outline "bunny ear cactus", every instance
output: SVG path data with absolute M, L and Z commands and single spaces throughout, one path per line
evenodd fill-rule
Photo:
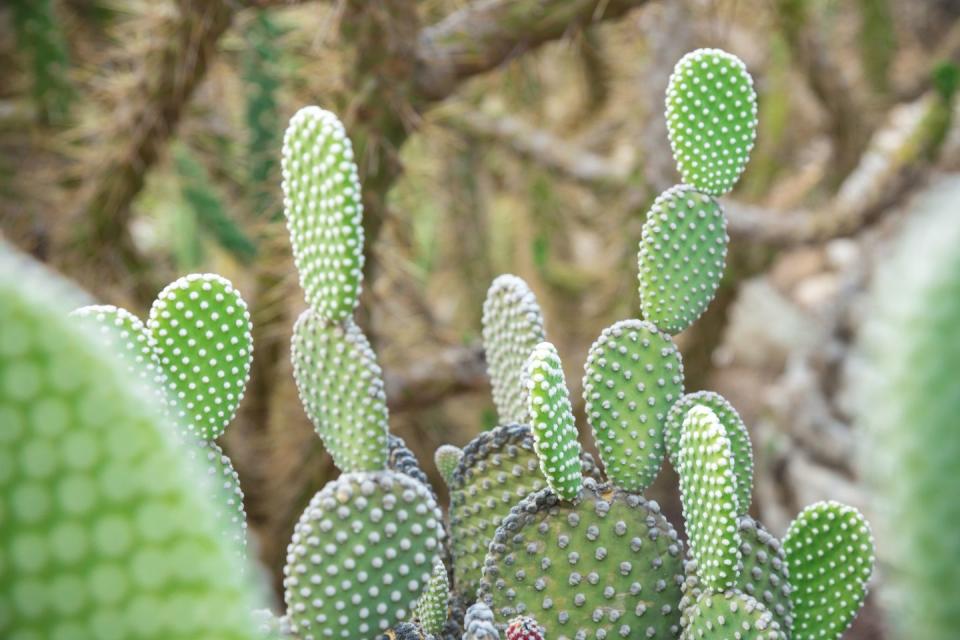
M 681 636 L 681 640 L 786 640 L 786 636 L 769 610 L 754 598 L 737 591 L 728 591 L 718 594 L 708 590 L 698 599 L 691 612 L 688 624 Z
M 448 611 L 449 587 L 446 568 L 443 563 L 439 561 L 435 563 L 429 583 L 417 604 L 416 613 L 419 620 L 425 631 L 429 634 L 439 636 L 443 630 Z
M 110 305 L 92 305 L 76 309 L 69 315 L 83 320 L 92 329 L 100 333 L 105 343 L 109 346 L 112 353 L 126 364 L 128 373 L 141 378 L 152 388 L 156 385 L 164 386 L 164 378 L 152 335 L 140 319 L 127 310 Z
M 451 488 L 454 486 L 454 474 L 463 458 L 464 454 L 463 450 L 453 445 L 446 444 L 440 446 L 435 453 L 435 464 L 443 479 L 447 486 Z

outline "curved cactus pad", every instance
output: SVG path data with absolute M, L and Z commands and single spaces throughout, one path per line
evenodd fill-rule
M 496 278 L 488 291 L 483 307 L 482 325 L 483 342 L 495 406 L 501 423 L 526 423 L 528 419 L 527 395 L 524 383 L 525 366 L 531 352 L 545 337 L 543 317 L 534 295 L 524 280 L 508 274 Z
M 786 636 L 770 611 L 755 598 L 737 591 L 730 591 L 720 594 L 707 590 L 685 614 L 684 629 L 680 637 L 683 640 L 786 640 Z
M 288 551 L 284 575 L 285 599 L 294 633 L 303 638 L 351 638 L 370 637 L 411 616 L 419 596 L 428 583 L 434 563 L 439 561 L 443 546 L 442 516 L 428 489 L 421 483 L 403 474 L 390 471 L 369 473 L 348 473 L 329 483 L 315 495 L 297 523 Z
M 463 450 L 458 447 L 448 444 L 444 444 L 437 449 L 434 456 L 436 466 L 441 475 L 448 487 L 453 487 L 453 476 L 464 454 Z
M 665 419 L 670 408 L 683 393 L 683 371 L 681 357 L 672 340 L 649 323 L 637 320 L 625 320 L 606 328 L 590 349 L 585 366 L 583 389 L 587 417 L 608 476 L 616 485 L 628 491 L 641 492 L 655 479 L 662 464 Z
M 531 354 L 527 366 L 530 417 L 535 449 L 540 461 L 540 467 L 550 487 L 563 499 L 573 500 L 579 493 L 582 482 L 582 473 L 580 459 L 581 449 L 568 392 L 560 360 L 555 347 L 551 343 L 543 342 L 538 345 Z
M 171 399 L 181 423 L 191 432 L 204 439 L 213 439 L 221 435 L 233 417 L 244 393 L 252 359 L 252 341 L 250 317 L 245 302 L 229 281 L 215 274 L 193 274 L 179 279 L 166 287 L 152 305 L 147 326 L 152 335 Z
M 734 55 L 715 49 L 699 49 L 685 55 L 677 64 L 668 84 L 666 100 L 666 115 L 669 138 L 677 165 L 684 182 L 709 195 L 723 195 L 731 190 L 744 170 L 755 140 L 757 125 L 757 101 L 751 77 L 742 61 Z
M 795 608 L 793 640 L 836 639 L 847 629 L 862 605 L 867 591 L 867 583 L 873 571 L 875 549 L 872 534 L 866 521 L 857 509 L 834 502 L 820 502 L 806 508 L 791 524 L 784 541 L 791 582 L 794 589 L 793 600 Z
M 244 497 L 237 474 L 230 459 L 214 441 L 199 441 L 195 443 L 187 443 L 186 449 L 190 457 L 195 457 L 199 460 L 201 469 L 205 472 L 214 493 L 214 515 L 221 528 L 221 532 L 227 543 L 236 547 L 241 555 L 245 555 L 247 522 L 243 501 Z
M 436 561 L 428 586 L 417 604 L 417 617 L 426 632 L 432 635 L 438 635 L 442 632 L 444 624 L 447 618 L 448 609 L 449 589 L 447 571 L 442 562 Z
M 159 405 L 117 358 L 104 349 L 95 332 L 67 317 L 72 288 L 0 244 L 0 513 L 0 638 L 122 638 L 126 640 L 251 640 L 257 636 L 249 612 L 261 605 L 243 576 L 243 564 L 221 541 L 209 502 L 194 486 L 202 481 L 198 470 L 186 460 L 160 416 Z
M 127 310 L 110 305 L 92 305 L 79 308 L 71 312 L 70 316 L 80 319 L 99 331 L 109 348 L 120 360 L 126 364 L 128 373 L 141 378 L 150 385 L 163 384 L 163 377 L 151 335 L 141 320 Z
M 381 370 L 366 337 L 351 319 L 332 325 L 325 323 L 313 310 L 308 309 L 299 318 L 294 328 L 291 353 L 295 378 L 303 406 L 338 468 L 344 472 L 383 470 L 387 461 L 388 413 Z
M 599 486 L 591 479 L 586 479 L 578 502 L 562 502 L 550 491 L 535 492 L 514 507 L 498 529 L 486 558 L 480 590 L 481 599 L 490 605 L 503 623 L 518 615 L 534 615 L 550 639 L 674 637 L 679 628 L 682 569 L 682 547 L 673 528 L 660 512 L 658 504 L 608 485 Z
M 505 634 L 506 640 L 544 640 L 544 630 L 534 618 L 527 616 L 519 616 L 510 621 L 506 629 Z
M 724 271 L 728 240 L 725 217 L 718 203 L 712 198 L 685 185 L 679 185 L 671 188 L 660 195 L 653 204 L 644 223 L 638 256 L 638 274 L 641 308 L 644 318 L 669 334 L 676 334 L 684 330 L 700 317 L 714 297 Z
M 422 470 L 416 457 L 400 436 L 388 433 L 387 439 L 388 443 L 388 450 L 387 469 L 407 475 L 420 482 L 430 490 L 431 494 L 436 501 L 437 497 L 426 473 Z
M 351 143 L 337 115 L 315 106 L 309 106 L 299 110 L 292 118 L 284 137 L 282 159 L 284 205 L 296 265 L 307 302 L 325 322 L 338 322 L 350 316 L 358 304 L 364 264 L 361 189 Z
M 729 441 L 720 422 L 711 410 L 702 406 L 697 406 L 689 411 L 685 420 L 681 440 L 678 470 L 683 512 L 692 553 L 697 562 L 699 576 L 705 587 L 718 592 L 734 586 L 740 558 L 741 541 L 737 524 L 736 481 L 732 471 L 732 458 Z
M 735 408 L 719 394 L 711 391 L 699 391 L 685 395 L 673 405 L 667 417 L 664 436 L 667 454 L 672 465 L 676 470 L 679 465 L 680 442 L 684 421 L 690 409 L 698 405 L 706 406 L 714 413 L 722 425 L 729 441 L 733 458 L 733 471 L 736 478 L 736 494 L 739 515 L 744 515 L 748 512 L 752 499 L 753 475 L 753 453 L 749 432 Z
M 477 602 L 469 607 L 466 613 L 464 623 L 465 631 L 464 636 L 464 640 L 500 640 L 499 632 L 494 622 L 494 614 L 488 605 L 481 602 Z

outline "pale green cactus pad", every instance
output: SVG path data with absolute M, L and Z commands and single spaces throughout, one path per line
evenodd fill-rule
M 443 550 L 444 532 L 440 510 L 427 487 L 407 475 L 390 471 L 345 473 L 328 484 L 315 495 L 297 523 L 288 551 L 284 575 L 285 598 L 292 629 L 297 636 L 306 640 L 326 638 L 369 638 L 412 616 L 418 598 L 429 582 L 432 569 Z
M 606 328 L 590 349 L 585 366 L 583 389 L 587 417 L 608 477 L 619 487 L 632 492 L 642 492 L 656 477 L 662 464 L 664 452 L 664 426 L 669 409 L 683 393 L 683 368 L 680 354 L 670 338 L 648 322 L 626 319 Z
M 76 309 L 69 315 L 81 319 L 100 333 L 105 343 L 121 361 L 125 363 L 130 374 L 140 377 L 149 385 L 163 385 L 163 376 L 158 357 L 155 351 L 152 336 L 141 320 L 127 310 L 110 305 L 91 305 Z
M 667 190 L 656 199 L 647 215 L 643 228 L 638 257 L 638 274 L 641 308 L 644 318 L 669 334 L 676 334 L 684 330 L 700 317 L 713 299 L 724 271 L 728 240 L 725 217 L 718 203 L 711 197 L 685 185 L 678 185 Z
M 0 636 L 7 640 L 78 638 L 137 640 L 251 640 L 257 636 L 249 612 L 262 605 L 245 577 L 241 560 L 223 544 L 210 500 L 194 486 L 202 481 L 199 470 L 189 463 L 162 419 L 157 401 L 86 325 L 68 317 L 73 289 L 0 243 L 0 514 Z
M 361 288 L 364 262 L 361 189 L 351 143 L 340 120 L 332 113 L 315 106 L 301 108 L 292 118 L 284 138 L 282 161 L 284 205 L 296 265 L 307 302 L 324 322 L 338 322 L 350 317 L 358 303 Z
M 213 439 L 221 435 L 234 416 L 242 398 L 249 375 L 252 358 L 252 340 L 250 316 L 245 302 L 229 281 L 215 274 L 192 274 L 176 280 L 161 291 L 151 308 L 147 326 L 152 336 L 165 378 L 170 399 L 180 423 L 190 432 L 201 438 Z
M 703 593 L 692 607 L 685 612 L 685 624 L 680 640 L 786 640 L 787 637 L 772 614 L 764 605 L 754 598 L 738 591 L 729 591 L 719 594 L 709 590 Z
M 555 347 L 547 342 L 542 342 L 533 350 L 527 364 L 527 382 L 529 397 L 529 411 L 535 450 L 540 461 L 540 468 L 550 487 L 561 499 L 572 500 L 578 496 L 582 482 L 582 472 L 580 460 L 581 450 L 560 358 Z
M 608 484 L 599 486 L 593 479 L 585 479 L 580 499 L 574 502 L 560 501 L 554 493 L 547 490 L 531 494 L 514 507 L 497 530 L 486 557 L 479 595 L 494 610 L 498 623 L 505 624 L 517 615 L 532 615 L 546 630 L 545 637 L 554 640 L 574 640 L 578 638 L 672 638 L 679 632 L 681 585 L 683 579 L 682 546 L 669 522 L 663 517 L 657 504 Z
M 446 568 L 442 562 L 437 561 L 434 566 L 432 575 L 426 589 L 417 604 L 416 612 L 420 623 L 428 634 L 440 636 L 447 618 L 448 609 L 449 587 Z
M 495 279 L 488 292 L 483 307 L 482 328 L 483 341 L 494 401 L 501 424 L 522 423 L 528 422 L 528 409 L 524 383 L 525 366 L 531 352 L 545 337 L 543 317 L 534 295 L 526 283 L 517 276 L 506 274 Z
M 820 502 L 806 508 L 792 523 L 784 540 L 784 544 L 793 588 L 794 616 L 793 640 L 838 639 L 852 622 L 863 603 L 874 564 L 875 550 L 873 536 L 863 516 L 854 508 L 834 502 Z
M 234 545 L 241 554 L 245 554 L 247 522 L 243 500 L 244 496 L 240 484 L 238 475 L 234 468 L 230 459 L 215 442 L 199 440 L 195 442 L 188 442 L 185 448 L 189 456 L 198 460 L 200 467 L 210 482 L 215 495 L 214 508 L 214 515 L 221 527 L 222 534 L 229 544 Z
M 752 80 L 742 61 L 734 55 L 716 49 L 700 49 L 687 54 L 677 63 L 669 82 L 666 99 L 666 115 L 669 138 L 683 182 L 707 194 L 718 196 L 730 192 L 744 170 L 755 140 L 757 125 L 757 102 Z
M 697 562 L 699 578 L 707 589 L 720 592 L 735 585 L 740 553 L 741 540 L 737 524 L 736 479 L 732 470 L 732 456 L 729 442 L 721 423 L 709 408 L 698 405 L 689 411 L 684 423 L 680 449 L 678 471 L 684 518 L 692 554 Z
M 382 470 L 386 467 L 388 422 L 388 413 L 381 370 L 366 337 L 350 318 L 339 324 L 330 325 L 309 308 L 299 318 L 294 328 L 291 354 L 296 382 L 304 408 L 338 468 L 345 472 Z
M 723 426 L 730 445 L 733 458 L 733 471 L 736 477 L 736 494 L 739 515 L 745 515 L 748 511 L 752 500 L 753 472 L 754 467 L 752 446 L 749 432 L 735 408 L 719 394 L 711 391 L 698 391 L 685 395 L 673 405 L 668 415 L 664 434 L 667 454 L 672 465 L 676 469 L 679 465 L 680 442 L 684 421 L 689 410 L 698 405 L 706 406 L 714 413 Z
M 462 449 L 453 445 L 445 444 L 439 447 L 434 454 L 435 464 L 437 468 L 448 487 L 452 487 L 454 474 L 464 454 Z

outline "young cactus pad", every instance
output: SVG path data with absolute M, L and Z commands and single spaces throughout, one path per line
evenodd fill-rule
M 677 64 L 668 84 L 666 100 L 666 115 L 669 138 L 683 182 L 706 194 L 717 196 L 730 192 L 744 170 L 755 140 L 757 125 L 757 101 L 751 77 L 742 61 L 735 56 L 717 49 L 699 49 L 685 55 Z
M 499 632 L 494 622 L 494 615 L 489 606 L 481 602 L 477 602 L 469 607 L 465 615 L 464 624 L 465 629 L 464 640 L 500 640 Z
M 200 472 L 186 459 L 163 420 L 156 401 L 92 330 L 68 316 L 73 289 L 0 243 L 0 505 L 3 521 L 0 532 L 0 638 L 121 638 L 128 640 L 253 640 L 257 635 L 248 613 L 260 605 L 237 556 L 222 543 L 207 495 L 196 490 Z
M 193 274 L 176 280 L 161 291 L 151 308 L 147 327 L 153 337 L 171 399 L 181 422 L 190 432 L 201 438 L 211 440 L 221 435 L 233 417 L 242 398 L 249 375 L 253 349 L 250 318 L 245 302 L 229 281 L 215 274 Z
M 441 635 L 448 611 L 449 588 L 446 568 L 442 562 L 437 561 L 434 566 L 432 575 L 426 589 L 417 604 L 417 616 L 426 633 L 437 636 Z
M 351 316 L 358 303 L 364 267 L 361 189 L 351 143 L 342 124 L 334 114 L 313 105 L 298 111 L 292 118 L 284 138 L 282 164 L 284 204 L 295 261 L 307 302 L 325 323 L 339 322 Z
M 489 290 L 483 306 L 482 330 L 488 370 L 495 404 L 501 424 L 526 423 L 528 419 L 527 397 L 524 386 L 524 368 L 531 352 L 545 337 L 543 317 L 534 295 L 525 282 L 518 277 L 509 274 L 496 277 Z
M 662 464 L 664 427 L 668 410 L 683 393 L 683 371 L 681 357 L 672 340 L 649 323 L 637 320 L 625 320 L 606 328 L 590 349 L 585 366 L 583 389 L 587 417 L 608 477 L 618 486 L 628 491 L 641 492 L 654 481 Z
M 151 335 L 141 320 L 127 310 L 110 305 L 92 305 L 75 309 L 70 315 L 86 322 L 90 328 L 99 332 L 114 355 L 127 365 L 127 372 L 144 380 L 148 386 L 163 383 L 159 359 L 156 353 Z
M 454 474 L 464 454 L 462 449 L 452 445 L 444 444 L 437 449 L 434 456 L 436 466 L 447 486 L 454 487 Z
M 701 595 L 688 613 L 689 618 L 681 636 L 681 640 L 786 640 L 786 636 L 772 614 L 764 605 L 754 598 L 738 591 L 729 591 L 719 594 L 708 590 Z
M 535 450 L 540 461 L 540 467 L 549 485 L 562 499 L 571 500 L 578 496 L 582 482 L 582 473 L 580 460 L 581 450 L 561 363 L 555 347 L 547 342 L 542 342 L 534 349 L 527 364 L 529 407 Z
M 338 468 L 344 472 L 383 470 L 386 465 L 388 422 L 388 413 L 381 371 L 368 339 L 349 317 L 340 324 L 327 324 L 313 309 L 307 309 L 295 324 L 292 341 L 292 356 L 295 378 L 303 406 Z
M 850 624 L 863 604 L 874 563 L 874 541 L 868 525 L 860 512 L 853 508 L 834 502 L 820 502 L 806 508 L 792 523 L 784 540 L 784 544 L 793 588 L 794 616 L 793 640 L 838 639 Z
M 500 620 L 506 621 L 517 615 L 533 615 L 545 629 L 545 637 L 554 640 L 574 640 L 578 638 L 671 638 L 679 631 L 681 584 L 683 580 L 682 547 L 673 528 L 660 512 L 657 504 L 608 484 L 599 487 L 592 478 L 586 478 L 578 502 L 563 502 L 551 491 L 535 492 L 516 505 L 498 529 L 486 557 L 480 589 L 481 599 L 492 607 Z
M 680 441 L 682 434 L 684 421 L 690 409 L 698 405 L 709 408 L 723 425 L 726 436 L 729 441 L 733 458 L 733 471 L 736 477 L 736 494 L 739 515 L 744 515 L 748 512 L 752 499 L 753 473 L 753 452 L 749 433 L 738 412 L 727 400 L 717 393 L 710 391 L 699 391 L 685 395 L 673 405 L 667 417 L 664 437 L 667 454 L 672 465 L 676 470 L 679 466 Z
M 641 307 L 644 318 L 669 334 L 677 334 L 690 326 L 704 312 L 714 296 L 724 271 L 728 239 L 725 217 L 719 205 L 713 198 L 684 185 L 678 185 L 664 192 L 656 199 L 644 223 L 638 258 L 638 273 Z
M 709 408 L 698 405 L 689 411 L 683 425 L 678 469 L 683 510 L 692 553 L 697 562 L 699 578 L 707 589 L 720 592 L 734 586 L 740 558 L 739 549 L 741 542 L 737 525 L 736 480 L 732 470 L 732 458 L 729 441 L 721 423 Z

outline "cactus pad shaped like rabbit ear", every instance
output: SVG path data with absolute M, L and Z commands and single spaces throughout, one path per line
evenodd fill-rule
M 758 600 L 751 596 L 735 590 L 718 593 L 707 590 L 698 599 L 695 604 L 684 613 L 684 629 L 679 640 L 786 640 L 787 637 L 770 611 Z
M 441 475 L 448 487 L 454 487 L 453 478 L 454 474 L 464 454 L 463 450 L 453 445 L 444 444 L 437 449 L 434 456 L 436 466 Z
M 866 521 L 860 512 L 851 507 L 833 501 L 817 503 L 806 508 L 792 523 L 784 540 L 784 545 L 793 589 L 794 621 L 792 639 L 797 640 L 838 639 L 851 623 L 862 605 L 867 591 L 867 583 L 873 571 L 875 550 L 873 536 Z
M 563 499 L 572 500 L 579 494 L 583 478 L 580 455 L 581 449 L 568 392 L 560 360 L 555 347 L 546 341 L 534 347 L 527 364 L 529 407 L 535 449 L 540 461 L 540 467 L 550 487 Z
M 683 510 L 692 553 L 697 562 L 699 577 L 707 589 L 719 592 L 735 586 L 740 556 L 741 540 L 737 520 L 738 511 L 736 503 L 736 478 L 732 471 L 733 462 L 730 444 L 722 424 L 709 408 L 698 405 L 691 409 L 685 418 L 681 440 L 678 471 Z
M 448 601 L 450 594 L 446 568 L 441 560 L 437 560 L 434 565 L 433 572 L 429 582 L 423 594 L 417 604 L 417 617 L 427 633 L 436 636 L 441 634 L 448 612 Z
M 174 405 L 174 413 L 189 432 L 203 439 L 211 440 L 220 436 L 235 414 L 243 395 L 249 375 L 253 349 L 250 316 L 244 300 L 228 280 L 216 274 L 193 274 L 179 279 L 167 286 L 153 303 L 147 325 L 155 344 L 156 351 L 166 378 L 169 399 Z
M 685 55 L 677 64 L 669 81 L 666 98 L 666 114 L 669 137 L 677 165 L 684 182 L 707 194 L 718 196 L 730 192 L 744 170 L 755 140 L 757 125 L 757 101 L 751 77 L 742 61 L 733 55 L 718 49 L 699 49 Z
M 127 310 L 110 305 L 91 305 L 75 309 L 70 315 L 87 323 L 101 334 L 115 355 L 127 365 L 128 372 L 143 379 L 150 385 L 163 383 L 163 376 L 151 334 L 141 320 Z
M 350 316 L 358 304 L 364 265 L 361 189 L 351 143 L 340 120 L 332 113 L 315 106 L 309 106 L 301 109 L 292 117 L 284 138 L 282 160 L 284 206 L 296 265 L 307 302 L 326 323 L 338 322 Z

